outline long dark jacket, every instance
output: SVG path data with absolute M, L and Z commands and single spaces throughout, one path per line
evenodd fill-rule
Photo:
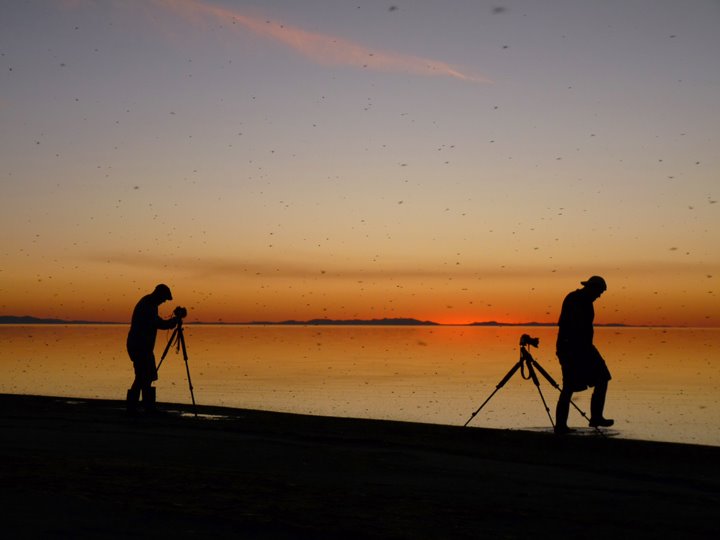
M 584 289 L 579 289 L 568 294 L 564 300 L 558 325 L 557 354 L 563 370 L 563 386 L 568 387 L 575 391 L 580 391 L 612 378 L 604 360 L 593 343 L 593 324 L 594 318 L 593 297 Z
M 559 355 L 585 352 L 593 347 L 593 327 L 594 315 L 593 300 L 584 289 L 578 289 L 568 294 L 563 302 L 558 325 L 557 351 Z
M 133 312 L 130 328 L 127 339 L 127 350 L 148 353 L 152 353 L 154 349 L 158 329 L 172 329 L 176 324 L 175 319 L 171 319 L 165 320 L 159 317 L 157 300 L 151 293 L 140 299 Z

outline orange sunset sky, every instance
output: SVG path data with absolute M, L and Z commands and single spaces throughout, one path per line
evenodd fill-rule
M 189 321 L 279 321 L 288 319 L 412 317 L 446 323 L 556 321 L 563 296 L 592 274 L 605 276 L 610 289 L 596 304 L 596 323 L 720 326 L 720 190 L 720 4 L 712 0 L 615 2 L 535 1 L 346 1 L 154 0 L 6 2 L 0 10 L 0 314 L 127 322 L 136 301 L 161 281 L 171 286 L 175 299 L 160 309 L 165 316 L 178 304 L 189 307 Z

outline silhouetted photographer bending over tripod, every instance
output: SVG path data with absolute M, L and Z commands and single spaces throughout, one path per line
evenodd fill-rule
M 572 431 L 567 425 L 570 401 L 574 392 L 582 391 L 590 387 L 594 387 L 591 399 L 591 417 L 589 423 L 591 427 L 610 427 L 615 421 L 603 418 L 603 412 L 610 373 L 603 358 L 593 344 L 593 327 L 594 313 L 593 302 L 603 294 L 607 288 L 605 280 L 598 276 L 593 276 L 582 283 L 583 287 L 568 294 L 563 303 L 560 317 L 556 352 L 562 368 L 563 383 L 556 409 L 556 419 L 555 432 L 562 435 Z
M 146 413 L 156 412 L 156 389 L 151 384 L 158 379 L 154 353 L 154 348 L 158 329 L 174 329 L 181 320 L 179 313 L 175 312 L 175 316 L 167 320 L 159 317 L 158 310 L 159 305 L 168 300 L 172 300 L 171 292 L 168 285 L 160 284 L 155 287 L 153 292 L 141 298 L 134 309 L 130 328 L 127 339 L 127 350 L 134 367 L 135 377 L 133 384 L 127 392 L 127 413 L 134 414 L 137 410 L 137 406 L 141 393 L 144 408 Z

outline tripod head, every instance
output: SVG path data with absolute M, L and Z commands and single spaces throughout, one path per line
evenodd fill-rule
M 519 343 L 521 347 L 525 347 L 529 345 L 536 348 L 539 346 L 539 338 L 535 338 L 531 337 L 527 334 L 523 334 L 520 339 L 520 343 Z
M 539 338 L 535 338 L 531 337 L 527 334 L 523 334 L 520 339 L 520 357 L 519 364 L 522 378 L 526 380 L 532 379 L 535 384 L 538 385 L 537 377 L 533 368 L 533 364 L 535 360 L 528 350 L 528 345 L 537 348 L 539 345 Z M 527 368 L 527 377 L 525 371 Z

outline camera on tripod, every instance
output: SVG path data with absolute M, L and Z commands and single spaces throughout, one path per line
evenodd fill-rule
M 536 373 L 536 369 L 554 388 L 560 390 L 559 386 L 545 370 L 532 356 L 530 352 L 526 348 L 528 345 L 536 348 L 539 346 L 539 338 L 533 338 L 527 334 L 523 334 L 520 339 L 520 358 L 516 364 L 511 368 L 501 381 L 497 384 L 495 389 L 476 411 L 474 411 L 464 425 L 467 426 L 469 422 L 473 419 L 495 394 L 501 388 L 505 385 L 519 369 L 524 380 L 532 380 L 538 391 L 553 428 L 555 427 L 551 414 L 541 390 L 539 380 Z
M 178 305 L 173 312 L 174 316 L 178 319 L 176 326 L 162 354 L 160 361 L 155 370 L 159 370 L 171 346 L 175 343 L 178 353 L 181 349 L 182 351 L 186 369 L 188 383 L 192 400 L 193 408 L 195 416 L 197 417 L 197 413 L 195 400 L 188 362 L 188 358 L 185 341 L 182 321 L 187 315 L 187 308 Z

